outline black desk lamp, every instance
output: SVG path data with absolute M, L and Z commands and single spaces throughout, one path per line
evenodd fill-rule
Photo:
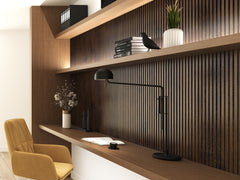
M 161 96 L 158 97 L 159 103 L 159 112 L 162 116 L 162 131 L 164 131 L 164 115 L 165 117 L 164 108 L 164 90 L 163 86 L 157 85 L 142 84 L 132 83 L 126 83 L 109 81 L 109 79 L 113 79 L 113 74 L 110 70 L 106 69 L 99 69 L 94 75 L 94 80 L 105 80 L 105 82 L 112 84 L 128 85 L 141 86 L 150 87 L 154 87 L 161 88 Z M 165 136 L 165 140 L 164 153 L 154 153 L 153 152 L 152 157 L 163 160 L 176 161 L 182 160 L 181 159 L 181 157 L 173 154 L 169 154 L 167 143 L 168 135 L 167 137 L 168 131 L 167 133 L 168 127 L 167 129 L 168 124 L 166 119 L 165 126 L 165 131 L 166 135 Z M 166 114 L 167 116 L 167 113 Z

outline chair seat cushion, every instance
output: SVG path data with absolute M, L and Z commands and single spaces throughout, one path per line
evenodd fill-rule
M 54 162 L 54 163 L 56 170 L 57 176 L 59 180 L 65 179 L 72 171 L 73 169 L 73 165 L 68 163 L 66 163 Z

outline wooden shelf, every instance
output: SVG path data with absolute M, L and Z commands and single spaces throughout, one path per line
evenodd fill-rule
M 108 136 L 103 134 L 95 132 L 84 132 L 77 129 L 64 129 L 59 125 L 40 125 L 39 128 L 45 131 L 69 142 L 77 145 L 83 148 L 115 163 L 139 174 L 152 180 L 174 179 L 183 180 L 189 179 L 200 180 L 210 180 L 214 179 L 223 180 L 239 180 L 240 176 L 234 175 L 220 170 L 196 163 L 184 159 L 180 161 L 173 162 L 160 160 L 152 158 L 152 153 L 156 152 L 155 150 L 131 143 L 124 141 L 126 145 L 119 145 L 120 150 L 116 151 L 111 150 L 106 146 L 101 146 L 86 142 L 81 140 L 81 138 L 86 137 L 101 137 Z
M 148 3 L 154 0 L 117 0 L 104 8 L 91 15 L 79 22 L 70 27 L 56 35 L 56 39 L 70 39 L 90 30 L 101 25 L 118 17 L 131 11 Z
M 97 68 L 106 67 L 111 67 L 128 64 L 126 65 L 128 65 L 136 63 L 140 63 L 149 61 L 153 58 L 171 57 L 182 55 L 188 55 L 200 53 L 212 52 L 216 50 L 224 50 L 236 47 L 240 47 L 240 34 L 232 34 L 234 35 L 225 36 L 201 41 L 173 47 L 161 49 L 159 50 L 153 50 L 150 52 L 142 53 L 115 59 L 111 59 L 103 61 L 93 63 L 89 64 L 86 64 L 74 67 L 63 69 L 56 72 L 57 74 L 70 73 Z

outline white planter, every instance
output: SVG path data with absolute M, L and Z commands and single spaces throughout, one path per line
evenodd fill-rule
M 172 47 L 172 46 L 181 45 L 183 44 L 183 30 L 174 28 L 170 29 L 169 29 L 164 32 L 163 37 L 163 48 Z
M 68 111 L 62 111 L 62 128 L 71 128 L 71 114 L 68 113 Z

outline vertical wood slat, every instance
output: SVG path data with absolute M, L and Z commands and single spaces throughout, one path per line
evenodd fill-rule
M 238 66 L 237 64 L 238 71 L 237 80 L 238 78 L 237 83 L 237 95 L 238 93 L 237 101 L 238 109 L 240 108 L 240 92 L 239 94 L 240 90 L 240 75 L 239 71 L 240 67 L 240 53 L 238 50 L 238 56 L 237 54 L 238 61 L 237 59 Z M 238 110 L 238 115 L 237 117 L 238 125 L 236 125 L 238 128 L 236 134 L 237 138 L 237 142 L 240 142 L 240 120 L 239 122 L 240 116 L 240 111 Z M 237 157 L 238 165 L 238 170 L 237 174 L 240 174 L 240 143 L 238 143 L 238 159 Z
M 212 113 L 213 111 L 212 116 L 213 114 L 212 123 L 213 121 L 212 128 L 212 157 L 213 167 L 217 167 L 217 154 L 218 156 L 217 149 L 217 143 L 218 145 L 217 138 L 217 127 L 218 123 L 217 110 L 217 96 L 218 98 L 217 89 L 217 84 L 218 80 L 217 75 L 217 69 L 216 54 L 213 54 L 212 59 L 212 78 L 213 76 L 212 83 L 213 84 L 212 91 L 212 97 L 213 95 L 212 102 Z
M 130 66 L 119 67 L 112 69 L 114 73 L 114 80 L 124 82 L 150 83 L 165 86 L 165 96 L 168 96 L 169 104 L 169 127 L 168 140 L 169 150 L 180 155 L 185 158 L 235 173 L 240 175 L 240 122 L 239 104 L 240 98 L 239 92 L 240 76 L 239 49 L 168 59 L 155 59 L 151 62 Z M 102 96 L 96 99 L 89 99 L 83 102 L 97 104 L 102 108 L 95 111 L 98 118 L 93 122 L 95 129 L 110 135 L 122 138 L 138 144 L 160 150 L 164 148 L 163 139 L 164 135 L 161 130 L 161 117 L 157 112 L 157 103 L 156 99 L 162 92 L 158 89 L 138 87 L 117 86 L 111 85 L 104 89 L 103 85 L 92 91 L 92 97 Z M 173 1 L 156 0 L 144 6 L 71 40 L 71 64 L 75 65 L 108 59 L 113 56 L 113 47 L 114 41 L 132 36 L 139 36 L 139 32 L 146 32 L 162 48 L 162 34 L 167 28 L 166 15 L 166 4 Z M 183 8 L 180 27 L 184 30 L 184 43 L 193 42 L 240 32 L 239 0 L 179 0 Z M 75 119 L 73 113 L 73 123 L 81 125 L 79 120 Z M 83 72 L 87 74 L 78 80 L 85 81 L 89 72 Z M 84 89 L 84 83 L 80 84 L 78 89 Z M 79 114 L 82 109 L 77 109 L 74 113 Z M 85 98 L 83 93 L 79 99 Z M 96 82 L 91 82 L 95 88 Z
M 228 55 L 229 52 L 225 53 L 225 127 L 224 125 L 225 131 L 225 162 L 225 169 L 229 171 L 229 140 L 229 109 L 229 105 L 228 107 L 229 101 L 229 74 Z
M 228 104 L 229 108 L 229 169 L 232 173 L 234 169 L 233 168 L 234 162 L 233 158 L 234 152 L 233 139 L 233 135 L 234 131 L 233 124 L 234 119 L 233 118 L 233 112 L 234 108 L 233 101 L 233 87 L 234 83 L 233 74 L 234 70 L 233 65 L 233 60 L 234 56 L 233 51 L 230 51 L 229 58 L 229 68 L 231 71 L 229 70 L 229 106 Z
M 217 115 L 216 113 L 217 119 L 216 117 L 217 121 L 216 134 L 217 139 L 216 150 L 216 164 L 217 168 L 221 168 L 221 141 L 222 139 L 220 135 L 222 134 L 221 123 L 221 103 L 222 105 L 221 98 L 221 55 L 222 54 L 218 53 L 216 58 L 215 61 L 218 60 L 216 68 L 216 80 L 217 78 L 216 86 L 217 90 L 216 95 L 217 96 L 216 103 L 216 109 Z
M 238 88 L 238 53 L 235 49 L 234 54 L 233 71 L 233 106 L 234 106 L 233 111 L 234 115 L 233 113 L 233 154 L 237 155 L 235 159 L 233 155 L 233 171 L 234 173 L 238 173 L 238 159 L 239 155 L 238 146 L 236 142 L 238 142 L 238 135 L 237 133 L 239 129 L 238 128 L 238 122 L 239 124 L 238 115 L 239 108 L 238 103 L 238 97 L 239 93 Z

